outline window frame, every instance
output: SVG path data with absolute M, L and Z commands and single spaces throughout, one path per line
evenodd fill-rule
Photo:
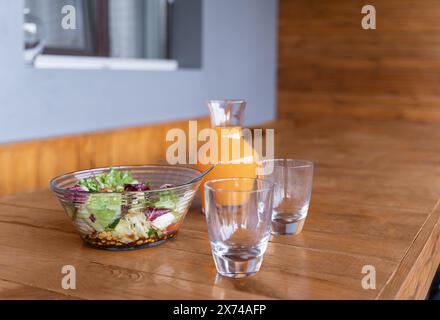
M 59 47 L 44 47 L 42 54 L 51 55 L 86 56 L 110 57 L 109 28 L 109 7 L 108 0 L 94 0 L 96 6 L 94 12 L 95 15 L 93 21 L 95 22 L 92 28 L 91 36 L 93 40 L 92 42 L 93 46 L 93 50 L 79 49 L 71 49 Z M 91 5 L 93 1 L 86 0 L 87 4 Z

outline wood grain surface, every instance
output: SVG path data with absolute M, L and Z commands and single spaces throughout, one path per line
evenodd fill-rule
M 311 207 L 303 232 L 297 236 L 272 236 L 260 273 L 254 276 L 242 279 L 229 279 L 218 276 L 212 259 L 205 222 L 197 206 L 192 208 L 176 238 L 158 247 L 128 252 L 113 252 L 91 249 L 82 243 L 68 218 L 48 190 L 4 197 L 0 199 L 0 298 L 95 299 L 301 299 L 422 299 L 426 296 L 433 274 L 440 261 L 439 239 L 440 227 L 440 212 L 438 202 L 440 198 L 440 126 L 433 124 L 406 123 L 386 120 L 358 120 L 324 118 L 317 120 L 285 120 L 274 123 L 277 157 L 310 158 L 316 165 Z M 77 290 L 64 290 L 61 286 L 61 267 L 68 264 L 75 266 L 77 273 Z M 376 273 L 376 289 L 362 289 L 362 268 L 366 265 L 374 266 Z
M 440 123 L 440 78 L 438 72 L 440 65 L 440 41 L 439 36 L 440 2 L 433 0 L 373 0 L 369 1 L 351 0 L 334 0 L 330 1 L 314 0 L 280 0 L 279 19 L 279 91 L 279 116 L 318 117 L 325 115 L 336 115 L 342 117 L 404 119 Z M 362 13 L 361 8 L 367 4 L 376 6 L 377 30 L 364 30 L 361 26 Z

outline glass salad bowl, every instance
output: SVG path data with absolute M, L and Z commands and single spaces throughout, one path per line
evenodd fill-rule
M 68 215 L 72 220 L 77 231 L 83 240 L 92 247 L 113 250 L 122 250 L 142 248 L 160 244 L 174 237 L 178 231 L 182 223 L 194 197 L 201 181 L 189 182 L 201 172 L 195 169 L 186 167 L 160 165 L 146 165 L 142 166 L 122 166 L 92 169 L 70 173 L 56 177 L 50 181 L 50 186 Z

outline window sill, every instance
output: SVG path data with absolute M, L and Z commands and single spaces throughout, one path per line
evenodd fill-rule
M 174 71 L 178 69 L 178 63 L 174 60 L 164 60 L 142 59 L 132 59 L 100 57 L 84 57 L 72 56 L 50 55 L 39 55 L 35 61 L 34 67 L 38 69 L 69 69 L 92 70 L 100 70 L 104 69 L 109 70 L 128 70 L 151 71 Z

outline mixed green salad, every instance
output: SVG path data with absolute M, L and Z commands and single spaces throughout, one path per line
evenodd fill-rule
M 149 242 L 153 242 L 163 238 L 169 237 L 172 232 L 176 231 L 183 217 L 177 210 L 178 197 L 174 189 L 166 190 L 173 186 L 168 184 L 154 187 L 155 192 L 143 192 L 154 189 L 148 182 L 140 182 L 133 178 L 132 173 L 117 170 L 112 168 L 109 172 L 87 178 L 81 179 L 74 186 L 69 188 L 69 199 L 71 204 L 63 204 L 78 230 L 86 241 L 99 246 L 113 246 L 138 245 Z

